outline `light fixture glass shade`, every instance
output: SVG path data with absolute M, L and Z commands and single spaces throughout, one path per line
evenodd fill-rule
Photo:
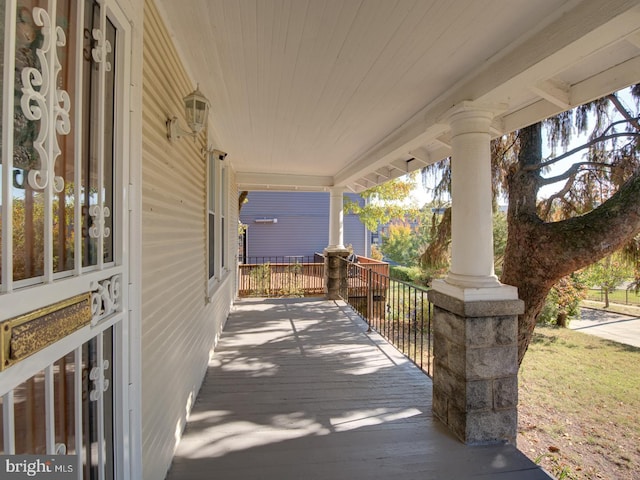
M 198 86 L 193 92 L 183 98 L 183 100 L 185 105 L 186 117 L 189 127 L 194 134 L 199 133 L 205 125 L 207 118 L 209 103 L 205 96 L 200 91 Z

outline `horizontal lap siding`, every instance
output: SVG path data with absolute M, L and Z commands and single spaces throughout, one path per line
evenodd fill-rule
M 196 87 L 184 70 L 162 20 L 152 1 L 145 2 L 143 72 L 142 260 L 142 428 L 143 474 L 145 480 L 162 480 L 170 464 L 176 445 L 176 435 L 184 426 L 186 414 L 201 384 L 212 348 L 228 314 L 235 287 L 235 274 L 232 268 L 216 289 L 211 302 L 207 304 L 206 219 L 206 165 L 200 150 L 205 143 L 204 134 L 194 142 L 187 137 L 169 143 L 166 137 L 165 119 L 176 114 L 184 126 L 182 98 Z M 230 267 L 236 249 L 230 247 Z M 230 226 L 238 215 L 229 214 Z M 230 208 L 234 210 L 236 202 L 230 202 Z M 237 189 L 229 187 L 230 195 Z
M 328 193 L 316 192 L 249 192 L 248 200 L 241 210 L 243 223 L 247 224 L 247 257 L 256 257 L 311 256 L 316 252 L 321 252 L 327 246 L 328 236 L 328 213 L 329 197 Z M 277 223 L 256 223 L 255 220 L 277 218 Z
M 355 253 L 362 256 L 370 256 L 367 247 L 367 237 L 371 235 L 360 221 L 357 215 L 344 215 L 344 244 L 352 246 Z
M 317 252 L 321 252 L 327 247 L 329 239 L 329 194 L 324 192 L 249 192 L 247 203 L 242 206 L 241 219 L 247 226 L 247 257 L 313 256 Z M 365 229 L 356 215 L 344 215 L 344 244 L 353 246 L 356 254 L 365 255 Z M 261 223 L 255 221 L 263 219 L 277 219 L 277 223 Z

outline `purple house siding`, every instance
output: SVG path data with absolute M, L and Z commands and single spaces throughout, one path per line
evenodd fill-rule
M 329 213 L 329 194 L 325 192 L 249 192 L 248 202 L 243 205 L 240 216 L 241 221 L 246 227 L 246 257 L 254 257 L 313 256 L 315 252 L 322 252 L 328 243 Z M 345 215 L 344 220 L 344 245 L 352 245 L 356 254 L 369 255 L 369 234 L 356 215 Z M 352 195 L 353 199 L 358 199 L 359 195 Z

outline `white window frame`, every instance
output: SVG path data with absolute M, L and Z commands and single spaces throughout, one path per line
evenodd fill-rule
M 229 236 L 228 207 L 228 176 L 227 167 L 221 164 L 220 169 L 220 183 L 219 216 L 220 246 L 219 252 L 220 266 L 221 271 L 226 274 L 229 270 L 228 253 L 229 255 L 229 244 L 228 240 Z
M 207 236 L 206 240 L 208 288 L 210 292 L 219 279 L 219 267 L 217 251 L 219 247 L 219 229 L 217 225 L 216 226 L 218 197 L 215 193 L 219 191 L 219 177 L 217 164 L 215 156 L 209 152 L 207 159 L 207 203 L 206 214 Z M 210 266 L 213 259 L 213 272 L 210 271 Z M 214 238 L 211 240 L 211 232 L 213 232 Z M 213 220 L 213 227 L 211 224 Z
M 211 151 L 207 155 L 207 191 L 206 198 L 207 204 L 205 209 L 206 213 L 207 236 L 206 240 L 208 289 L 207 298 L 209 302 L 216 288 L 231 273 L 229 230 L 229 175 L 228 168 L 218 154 Z M 209 275 L 209 263 L 213 259 L 213 273 Z M 213 243 L 211 237 L 211 232 L 213 232 Z
M 228 169 L 222 162 L 218 155 L 210 152 L 207 156 L 207 197 L 206 214 L 207 236 L 206 240 L 208 288 L 208 300 L 210 300 L 215 289 L 230 274 L 229 247 L 229 210 L 228 201 L 229 183 Z M 209 276 L 209 263 L 213 258 L 213 274 Z M 213 230 L 213 250 L 211 246 L 212 242 L 210 236 Z M 210 227 L 213 220 L 213 229 Z

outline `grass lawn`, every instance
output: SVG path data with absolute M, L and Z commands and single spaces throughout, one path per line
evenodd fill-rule
M 636 305 L 636 306 L 640 305 L 640 295 L 633 290 L 628 291 L 626 290 L 618 289 L 614 291 L 609 293 L 609 301 L 613 303 L 626 304 Z M 589 290 L 587 293 L 587 299 L 600 302 L 604 301 L 604 297 L 600 290 Z
M 538 326 L 520 369 L 519 427 L 518 446 L 524 453 L 560 479 L 640 479 L 640 349 L 601 339 L 597 337 L 565 329 Z

